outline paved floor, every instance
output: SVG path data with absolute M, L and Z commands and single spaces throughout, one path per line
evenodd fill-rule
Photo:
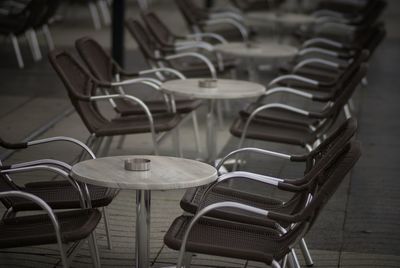
M 368 79 L 369 87 L 359 89 L 355 98 L 359 123 L 358 139 L 362 142 L 363 156 L 350 176 L 342 185 L 307 238 L 315 263 L 315 267 L 400 267 L 400 233 L 399 229 L 400 213 L 400 183 L 397 178 L 400 173 L 398 152 L 400 148 L 398 137 L 400 133 L 400 123 L 398 116 L 400 111 L 398 86 L 400 82 L 400 74 L 397 66 L 400 59 L 400 36 L 398 31 L 400 10 L 400 1 L 390 1 L 389 7 L 384 17 L 387 24 L 388 36 L 371 61 Z M 27 67 L 23 70 L 16 68 L 10 43 L 3 41 L 0 54 L 0 137 L 14 141 L 22 140 L 32 134 L 40 127 L 71 107 L 63 87 L 46 60 L 35 63 L 31 61 L 28 47 L 22 46 Z M 113 241 L 113 250 L 106 249 L 105 231 L 102 221 L 97 230 L 103 267 L 133 267 L 134 255 L 135 193 L 123 190 L 110 206 L 111 230 Z M 179 201 L 184 191 L 154 192 L 152 205 L 151 256 L 155 266 L 159 267 L 175 264 L 177 254 L 163 245 L 163 235 L 174 218 L 180 214 Z M 72 49 L 74 40 L 84 35 L 91 35 L 107 46 L 109 38 L 109 28 L 94 32 L 88 12 L 84 7 L 75 7 L 63 12 L 63 20 L 52 27 L 57 47 Z M 0 251 L 0 267 L 53 267 L 58 260 L 56 247 L 52 246 L 42 246 L 3 250 Z M 46 145 L 13 154 L 5 160 L 5 164 L 35 159 L 42 157 L 73 161 L 79 150 L 61 143 L 56 145 Z M 76 113 L 72 113 L 43 133 L 39 137 L 63 135 L 85 140 L 88 133 Z M 252 158 L 248 156 L 246 170 L 283 176 L 298 173 L 298 166 L 289 166 L 284 162 Z M 116 139 L 111 150 L 111 155 L 151 153 L 149 135 L 136 135 L 128 138 L 123 149 L 116 149 Z M 218 258 L 200 255 L 192 259 L 195 267 L 264 267 L 260 264 L 232 259 Z M 235 148 L 238 141 L 230 136 L 228 130 L 230 121 L 241 103 L 235 103 L 218 131 L 218 142 L 221 155 Z M 168 24 L 174 23 L 176 32 L 182 32 L 185 28 L 181 18 L 177 16 L 173 6 L 164 1 L 154 6 Z M 185 157 L 197 158 L 190 121 L 182 126 L 182 141 Z M 142 69 L 144 65 L 131 38 L 127 36 L 127 65 L 133 69 Z M 73 263 L 72 267 L 88 267 L 92 264 L 85 244 Z M 271 144 L 251 142 L 247 145 L 293 152 L 298 149 Z M 171 140 L 167 138 L 161 147 L 162 154 L 174 155 Z M 200 109 L 202 144 L 205 144 L 204 109 Z M 137 16 L 136 6 L 130 5 L 128 16 Z M 38 173 L 41 179 L 54 179 L 50 174 Z M 15 178 L 23 183 L 27 180 L 26 175 Z M 7 155 L 6 151 L 0 149 L 0 155 Z M 143 95 L 143 89 L 136 94 Z M 271 195 L 279 195 L 271 190 Z M 47 49 L 42 44 L 42 51 Z

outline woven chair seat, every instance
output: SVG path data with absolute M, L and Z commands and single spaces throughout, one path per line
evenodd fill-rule
M 278 121 L 291 124 L 307 127 L 310 125 L 315 126 L 319 123 L 319 120 L 295 113 L 290 111 L 277 108 L 270 108 L 272 109 L 267 109 L 258 113 L 255 117 L 256 119 L 267 120 Z M 253 103 L 247 107 L 247 109 L 242 110 L 239 112 L 240 116 L 243 120 L 247 120 L 252 112 L 257 108 L 263 104 Z
M 285 250 L 280 250 L 279 243 L 279 234 L 276 230 L 259 226 L 249 225 L 226 221 L 208 218 L 203 218 L 192 228 L 186 248 L 187 252 L 194 252 L 204 254 L 215 255 L 257 261 L 270 264 L 274 258 L 279 259 L 283 257 Z M 183 236 L 192 217 L 188 216 L 181 216 L 175 219 L 164 238 L 165 245 L 179 251 Z
M 48 205 L 54 209 L 64 209 L 79 208 L 81 207 L 77 190 L 67 181 L 44 181 L 42 182 L 32 182 L 25 185 L 24 191 L 37 196 L 44 200 Z M 92 204 L 93 207 L 103 207 L 109 205 L 118 193 L 118 191 L 114 189 L 90 185 L 88 185 Z M 12 197 L 7 199 L 12 201 L 14 210 L 18 211 L 31 210 L 36 210 L 40 209 L 37 205 L 26 199 Z
M 201 204 L 201 208 L 215 203 L 229 201 L 236 202 L 267 210 L 272 210 L 276 212 L 281 212 L 287 214 L 291 214 L 294 209 L 295 209 L 300 197 L 291 200 L 289 204 L 284 204 L 282 200 L 272 198 L 259 194 L 251 193 L 247 192 L 227 186 L 223 186 L 222 185 L 214 188 L 207 196 L 205 202 Z M 272 228 L 275 226 L 273 222 L 267 220 L 263 217 L 249 212 L 232 208 L 226 208 L 224 209 L 217 209 L 210 212 L 207 216 L 239 222 L 258 225 Z M 180 203 L 181 208 L 185 211 L 194 214 L 198 211 L 200 201 L 203 196 L 206 186 L 187 190 Z M 261 187 L 265 187 L 262 184 Z
M 276 121 L 259 119 L 256 118 L 251 121 L 247 131 L 246 138 L 262 140 L 265 140 L 273 142 L 284 143 L 294 145 L 305 146 L 308 144 L 313 143 L 316 139 L 316 134 L 307 127 L 290 124 L 281 123 Z M 231 126 L 230 131 L 232 135 L 237 137 L 241 137 L 246 121 L 242 117 L 238 117 Z
M 150 132 L 150 129 L 148 117 L 145 115 L 139 115 L 135 116 L 131 116 L 119 118 L 116 118 L 111 121 L 103 121 L 101 125 L 94 131 L 98 137 L 105 136 L 122 135 L 129 134 L 142 133 L 146 133 Z M 158 132 L 168 131 L 172 129 L 180 123 L 181 116 L 174 114 L 155 114 L 153 116 L 155 131 Z
M 175 100 L 176 108 L 177 113 L 185 114 L 193 111 L 200 106 L 202 102 L 200 100 L 182 99 L 180 100 Z M 132 105 L 132 104 L 125 101 L 120 101 L 116 109 L 122 116 L 137 115 L 144 113 L 142 108 L 136 105 Z M 168 108 L 166 105 L 165 101 L 161 100 L 155 100 L 153 101 L 145 101 L 145 103 L 150 110 L 152 114 L 157 113 L 166 113 Z
M 41 215 L 25 216 L 7 219 L 3 219 L 0 223 L 0 248 L 4 248 L 19 247 L 42 244 L 53 244 L 57 242 L 53 226 L 48 216 L 42 213 Z M 96 209 L 88 209 L 84 210 L 80 210 L 57 213 L 55 213 L 60 225 L 62 240 L 65 243 L 71 242 L 83 239 L 89 236 L 96 227 L 101 218 L 100 212 Z

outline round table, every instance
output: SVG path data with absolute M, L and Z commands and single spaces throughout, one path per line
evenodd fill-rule
M 217 179 L 217 172 L 215 168 L 205 163 L 193 160 L 163 156 L 138 155 L 136 156 L 117 156 L 94 159 L 81 162 L 76 164 L 72 167 L 71 176 L 76 180 L 84 183 L 111 188 L 136 190 L 136 211 L 137 215 L 136 222 L 136 267 L 145 268 L 149 266 L 149 245 L 151 190 L 164 190 L 188 188 L 209 184 Z M 149 171 L 129 171 L 124 169 L 124 160 L 134 158 L 145 158 L 151 161 Z
M 194 79 L 176 80 L 171 80 L 163 83 L 161 87 L 164 90 L 170 93 L 194 98 L 207 100 L 208 105 L 207 122 L 207 140 L 208 162 L 214 164 L 216 159 L 216 138 L 214 114 L 216 104 L 216 100 L 227 99 L 239 99 L 257 97 L 265 93 L 266 87 L 257 83 L 239 80 L 223 79 L 218 79 L 216 88 L 203 88 L 199 87 L 199 81 L 204 79 Z
M 254 81 L 258 81 L 258 71 L 254 62 L 254 60 L 261 60 L 270 64 L 274 64 L 278 61 L 282 61 L 287 60 L 293 58 L 297 54 L 298 50 L 296 47 L 289 45 L 285 44 L 281 44 L 277 42 L 254 43 L 234 42 L 229 43 L 221 44 L 215 46 L 215 50 L 223 54 L 244 59 L 247 61 L 248 66 L 249 70 L 250 80 Z

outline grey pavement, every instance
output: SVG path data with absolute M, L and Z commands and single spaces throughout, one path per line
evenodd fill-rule
M 356 116 L 359 122 L 358 138 L 362 143 L 363 156 L 328 205 L 306 238 L 315 262 L 315 267 L 400 267 L 400 180 L 400 159 L 399 154 L 400 116 L 400 74 L 398 64 L 400 60 L 400 35 L 398 29 L 400 22 L 400 2 L 392 0 L 383 18 L 387 24 L 388 36 L 371 60 L 368 78 L 369 86 L 360 88 L 355 96 Z M 22 47 L 27 67 L 21 71 L 17 68 L 9 42 L 3 41 L 0 52 L 0 137 L 13 141 L 23 140 L 45 124 L 67 109 L 72 108 L 65 90 L 46 58 L 39 62 L 33 63 L 27 45 Z M 131 191 L 122 191 L 109 207 L 113 249 L 108 251 L 103 220 L 96 231 L 98 237 L 101 257 L 103 267 L 134 267 L 135 231 L 135 193 Z M 163 245 L 163 236 L 174 218 L 182 213 L 178 202 L 185 191 L 153 191 L 151 218 L 151 260 L 155 267 L 171 266 L 176 263 L 177 253 Z M 92 36 L 108 48 L 110 33 L 109 27 L 94 31 L 88 11 L 83 5 L 61 10 L 62 20 L 51 26 L 56 46 L 73 50 L 74 40 L 85 35 Z M 58 251 L 54 245 L 0 250 L 0 267 L 53 267 L 58 261 Z M 42 158 L 53 158 L 71 162 L 75 160 L 79 150 L 63 143 L 33 147 L 13 154 L 3 161 L 7 164 Z M 301 165 L 290 165 L 283 161 L 246 156 L 246 170 L 279 176 L 292 176 L 301 173 Z M 70 136 L 85 142 L 88 132 L 77 114 L 73 112 L 38 137 Z M 110 155 L 152 154 L 150 135 L 129 135 L 122 150 L 115 147 L 119 139 L 113 139 Z M 236 148 L 238 141 L 229 134 L 229 126 L 235 114 L 245 102 L 233 102 L 229 113 L 218 129 L 217 136 L 220 156 Z M 242 260 L 196 255 L 193 260 L 193 267 L 263 267 L 266 265 Z M 154 8 L 169 25 L 174 25 L 173 30 L 179 34 L 187 30 L 172 0 L 154 2 Z M 127 35 L 126 40 L 127 49 L 126 64 L 131 70 L 138 70 L 146 67 L 133 39 Z M 185 157 L 198 158 L 193 141 L 192 126 L 189 121 L 181 126 L 181 140 Z M 91 267 L 91 261 L 87 245 L 83 245 L 71 267 Z M 246 145 L 288 152 L 296 152 L 302 149 L 269 143 L 250 141 Z M 161 146 L 161 155 L 175 155 L 171 137 L 167 137 Z M 205 106 L 200 111 L 201 144 L 205 145 Z M 138 16 L 136 5 L 129 2 L 126 16 Z M 53 175 L 41 172 L 36 174 L 35 179 L 57 179 Z M 26 176 L 19 176 L 15 178 L 22 184 L 33 179 Z M 137 94 L 145 98 L 149 96 L 145 89 L 138 89 Z M 281 197 L 281 193 L 268 189 L 270 196 Z M 111 114 L 111 110 L 104 102 L 103 107 Z M 44 53 L 47 48 L 43 43 L 40 47 Z M 0 156 L 8 151 L 0 150 Z M 300 261 L 304 265 L 302 257 L 298 253 Z M 267 82 L 267 74 L 263 79 Z

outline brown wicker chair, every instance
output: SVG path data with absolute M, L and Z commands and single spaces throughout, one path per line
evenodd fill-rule
M 125 94 L 117 94 L 95 95 L 98 89 L 106 90 L 117 86 L 121 86 L 121 84 L 106 83 L 98 80 L 93 77 L 86 68 L 81 65 L 72 55 L 65 51 L 61 50 L 54 50 L 49 55 L 50 62 L 64 84 L 67 90 L 71 101 L 82 120 L 91 134 L 87 143 L 89 146 L 93 143 L 95 139 L 103 137 L 110 137 L 118 135 L 125 135 L 139 133 L 151 133 L 155 153 L 158 154 L 157 138 L 156 134 L 160 132 L 170 131 L 176 127 L 181 120 L 181 116 L 175 113 L 152 114 L 147 106 L 139 99 L 133 96 Z M 100 100 L 110 100 L 125 99 L 137 104 L 143 109 L 145 115 L 138 115 L 114 119 L 110 120 L 104 117 L 95 103 Z
M 167 54 L 170 53 L 175 53 L 183 51 L 197 49 L 201 54 L 203 52 L 213 58 L 212 62 L 214 66 L 217 66 L 218 74 L 224 74 L 233 70 L 236 68 L 237 63 L 236 59 L 224 57 L 219 53 L 215 51 L 212 44 L 203 40 L 212 41 L 219 43 L 226 43 L 226 40 L 219 38 L 216 34 L 199 33 L 186 36 L 180 36 L 173 33 L 161 20 L 154 12 L 142 13 L 142 18 L 148 29 L 158 43 L 160 50 Z
M 88 37 L 84 37 L 77 40 L 75 44 L 80 55 L 95 78 L 105 83 L 120 82 L 129 86 L 129 80 L 121 81 L 124 78 L 134 78 L 133 81 L 145 74 L 155 74 L 164 79 L 168 77 L 182 79 L 186 78 L 182 74 L 175 70 L 167 68 L 156 68 L 147 70 L 143 70 L 137 73 L 128 72 L 121 68 L 107 53 L 98 42 Z M 159 94 L 167 100 L 149 100 L 144 102 L 152 114 L 161 114 L 170 113 L 174 107 L 177 113 L 183 116 L 189 115 L 193 123 L 194 134 L 198 153 L 200 153 L 200 145 L 196 109 L 201 105 L 202 101 L 185 98 L 174 98 L 172 106 L 167 95 L 163 94 Z M 112 102 L 113 107 L 117 113 L 123 117 L 135 115 L 144 115 L 144 110 L 125 99 L 117 99 Z M 108 93 L 117 94 L 124 90 L 122 87 L 110 89 Z M 121 148 L 124 138 L 123 137 L 118 144 Z
M 27 183 L 22 186 L 14 181 L 10 175 L 0 174 L 0 188 L 3 191 L 20 190 L 37 196 L 45 201 L 51 208 L 56 210 L 63 209 L 74 209 L 82 207 L 81 195 L 84 194 L 84 190 L 79 191 L 80 187 L 76 188 L 76 183 L 68 176 L 71 166 L 61 161 L 49 159 L 42 159 L 33 161 L 4 166 L 0 160 L 0 170 L 8 169 L 9 173 L 29 171 L 29 169 L 41 169 L 61 175 L 64 179 L 55 181 L 35 181 Z M 94 208 L 102 208 L 104 218 L 104 222 L 107 236 L 108 246 L 111 250 L 112 246 L 107 207 L 118 194 L 118 190 L 109 188 L 87 185 L 87 189 L 90 197 L 90 206 Z M 83 154 L 87 154 L 91 159 L 96 157 L 89 148 L 79 141 L 68 137 L 52 137 L 23 143 L 8 143 L 0 138 L 0 147 L 7 149 L 24 149 L 33 146 L 56 142 L 68 142 L 78 146 L 83 149 Z M 7 208 L 6 217 L 14 217 L 18 212 L 25 211 L 31 211 L 41 209 L 36 204 L 24 199 L 12 198 L 2 199 L 3 205 Z
M 2 235 L 0 239 L 0 248 L 10 248 L 49 244 L 57 244 L 60 251 L 61 258 L 61 262 L 64 268 L 69 267 L 69 261 L 63 245 L 71 243 L 75 243 L 79 246 L 83 239 L 88 239 L 93 261 L 94 267 L 100 267 L 100 260 L 96 243 L 95 242 L 94 231 L 101 218 L 100 212 L 96 209 L 89 209 L 75 210 L 66 212 L 54 213 L 48 205 L 41 199 L 35 195 L 15 190 L 13 191 L 0 191 L 0 196 L 1 200 L 8 198 L 15 198 L 27 200 L 34 203 L 46 213 L 30 216 L 21 216 L 13 218 L 2 218 L 0 221 L 0 231 Z
M 305 162 L 305 177 L 298 179 L 288 178 L 279 180 L 278 188 L 295 193 L 290 199 L 284 202 L 281 200 L 268 197 L 259 192 L 255 193 L 240 189 L 233 184 L 227 182 L 237 180 L 252 184 L 256 187 L 262 188 L 262 182 L 266 179 L 271 181 L 271 177 L 267 176 L 260 176 L 256 174 L 248 172 L 234 172 L 222 175 L 217 183 L 207 186 L 187 190 L 180 203 L 182 209 L 190 213 L 194 214 L 203 207 L 215 203 L 226 201 L 238 202 L 258 208 L 287 213 L 294 213 L 305 206 L 307 201 L 307 196 L 303 191 L 309 182 L 310 177 L 313 177 L 309 173 L 314 165 L 319 161 L 324 161 L 336 152 L 341 150 L 344 145 L 354 136 L 357 128 L 357 120 L 350 118 L 331 134 L 316 148 L 308 154 L 302 155 L 287 155 L 287 154 L 254 148 L 243 148 L 232 152 L 222 159 L 217 168 L 218 169 L 228 159 L 240 153 L 251 153 L 280 158 L 294 162 Z M 271 227 L 270 223 L 266 222 L 264 218 L 256 215 L 238 210 L 220 210 L 218 209 L 211 212 L 208 216 L 251 224 Z M 307 247 L 305 240 L 300 240 L 300 247 L 308 265 L 312 265 L 313 261 Z
M 361 64 L 357 71 L 345 85 L 337 91 L 333 100 L 320 111 L 308 111 L 279 103 L 269 103 L 256 107 L 249 116 L 242 114 L 235 120 L 231 127 L 231 134 L 237 137 L 240 137 L 239 148 L 241 148 L 246 138 L 282 143 L 304 147 L 311 151 L 314 144 L 318 143 L 331 128 L 337 120 L 343 109 L 366 74 L 367 68 L 366 64 Z M 256 117 L 259 113 L 266 110 L 273 111 L 275 113 L 267 116 L 269 117 Z M 312 95 L 304 94 L 304 98 L 312 99 Z
M 205 56 L 196 52 L 182 52 L 175 54 L 165 54 L 161 49 L 151 33 L 138 21 L 133 19 L 128 19 L 126 22 L 126 27 L 138 44 L 140 50 L 150 66 L 157 68 L 160 67 L 169 67 L 177 70 L 188 77 L 209 77 L 216 78 L 219 73 L 219 69 L 215 67 L 213 63 Z M 193 63 L 185 65 L 180 64 L 175 60 L 196 60 L 196 63 Z
M 213 14 L 206 10 L 198 6 L 194 1 L 188 0 L 175 0 L 175 1 L 186 22 L 191 32 L 195 33 L 198 32 L 212 32 L 222 36 L 230 41 L 248 41 L 252 32 L 244 25 L 243 20 L 240 15 L 236 14 L 233 12 L 221 12 L 221 14 L 217 13 Z M 222 29 L 217 30 L 215 29 L 209 30 L 214 26 L 219 26 L 217 27 L 226 26 Z
M 280 262 L 286 263 L 288 253 L 292 255 L 289 259 L 293 261 L 293 246 L 309 231 L 325 205 L 336 191 L 340 184 L 357 161 L 361 154 L 359 143 L 352 142 L 343 147 L 341 151 L 334 155 L 328 161 L 321 161 L 313 167 L 314 171 L 310 183 L 315 190 L 306 207 L 294 214 L 270 211 L 234 202 L 221 202 L 210 205 L 197 212 L 195 216 L 184 215 L 175 219 L 164 237 L 165 244 L 172 249 L 180 250 L 177 267 L 181 267 L 185 252 L 206 254 L 262 262 L 273 267 L 281 267 Z M 265 221 L 270 221 L 275 227 L 266 227 L 205 217 L 215 209 L 238 209 L 263 217 Z M 284 223 L 288 228 L 283 228 L 278 222 Z

